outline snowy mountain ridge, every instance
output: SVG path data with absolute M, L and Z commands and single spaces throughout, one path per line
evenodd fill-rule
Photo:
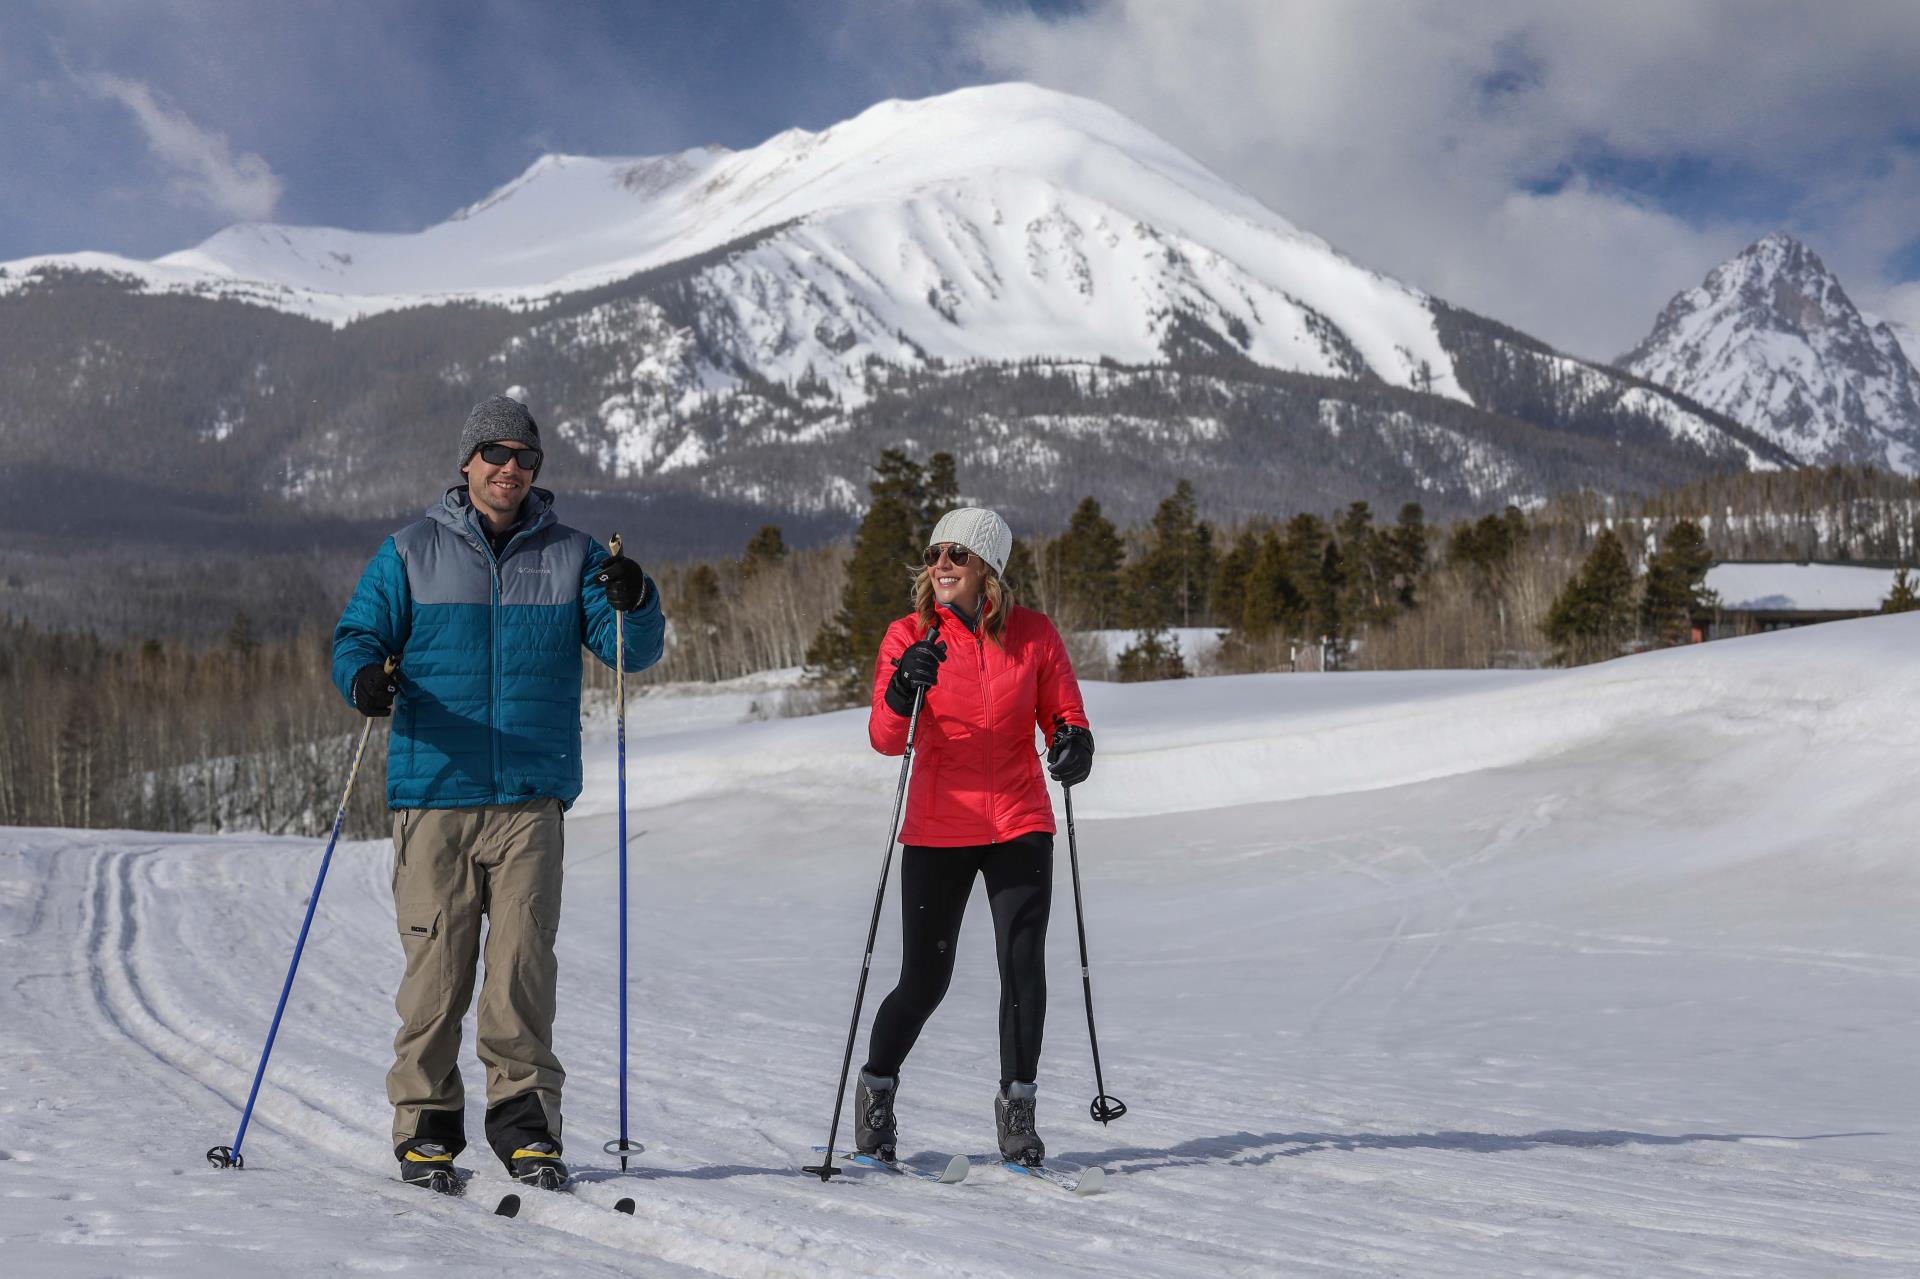
M 1714 269 L 1701 285 L 1683 292 L 1670 301 L 1647 338 L 1619 362 L 1631 372 L 1682 393 L 1766 436 L 1805 464 L 1869 463 L 1911 475 L 1920 469 L 1920 377 L 1893 328 L 1858 309 L 1816 253 L 1790 236 L 1775 232 Z
M 917 102 L 887 101 L 817 134 L 791 129 L 746 152 L 710 147 L 643 159 L 547 155 L 493 193 L 418 234 L 392 234 L 258 224 L 230 226 L 196 247 L 146 263 L 102 257 L 28 259 L 3 265 L 14 278 L 69 262 L 138 278 L 150 288 L 235 296 L 338 323 L 421 302 L 477 301 L 521 305 L 609 283 L 745 241 L 716 290 L 733 309 L 741 358 L 760 376 L 786 381 L 810 366 L 840 393 L 860 397 L 864 363 L 1061 358 L 1159 360 L 1181 315 L 1194 315 L 1261 365 L 1329 376 L 1371 376 L 1460 398 L 1422 293 L 1358 266 L 1125 117 L 1097 103 L 1021 84 L 976 87 Z
M 1035 531 L 1058 526 L 1063 485 L 1098 494 L 1122 520 L 1150 513 L 1177 467 L 1223 519 L 1357 500 L 1458 514 L 1580 487 L 1643 493 L 1700 475 L 1788 464 L 1788 454 L 1729 419 L 1366 269 L 1107 106 L 1026 85 L 1009 83 L 877 106 L 817 134 L 793 129 L 745 151 L 708 146 L 650 158 L 551 155 L 435 226 L 407 235 L 249 223 L 150 263 L 84 253 L 0 263 L 0 304 L 20 338 L 0 391 L 22 405 L 31 461 L 58 462 L 81 442 L 114 459 L 114 422 L 165 423 L 217 494 L 378 519 L 415 509 L 420 491 L 443 481 L 443 450 L 425 432 L 488 391 L 518 388 L 549 432 L 555 475 L 616 500 L 642 495 L 710 516 L 660 520 L 659 537 L 699 524 L 797 520 L 825 533 L 859 513 L 871 460 L 884 448 L 953 452 L 968 486 Z

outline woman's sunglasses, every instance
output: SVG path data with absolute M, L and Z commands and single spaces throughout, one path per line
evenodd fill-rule
M 973 554 L 968 549 L 955 545 L 943 544 L 936 546 L 928 547 L 923 554 L 923 561 L 926 567 L 931 568 L 936 566 L 944 555 L 949 563 L 956 567 L 966 566 Z
M 510 460 L 516 460 L 521 469 L 530 472 L 539 470 L 544 454 L 537 448 L 517 449 L 509 445 L 490 443 L 480 446 L 477 451 L 482 460 L 491 465 L 504 465 Z

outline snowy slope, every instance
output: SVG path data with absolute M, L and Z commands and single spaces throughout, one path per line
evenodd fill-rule
M 1251 677 L 1089 689 L 1101 760 L 1076 800 L 1107 1084 L 1134 1112 L 1106 1131 L 1085 1118 L 1091 1090 L 1063 846 L 1052 945 L 1052 1028 L 1041 1081 L 1041 1129 L 1058 1155 L 1108 1168 L 1108 1194 L 1080 1202 L 982 1167 L 957 1189 L 854 1177 L 826 1188 L 796 1172 L 824 1131 L 894 771 L 867 750 L 859 714 L 744 724 L 741 690 L 723 692 L 704 723 L 688 696 L 634 706 L 634 1127 L 649 1149 L 626 1179 L 596 1149 L 614 1131 L 611 741 L 596 721 L 587 794 L 570 816 L 559 1048 L 568 1066 L 569 1150 L 588 1177 L 573 1200 L 534 1200 L 518 1223 L 485 1214 L 501 1175 L 475 1151 L 476 1203 L 433 1201 L 391 1184 L 383 1091 L 400 949 L 392 931 L 384 844 L 346 845 L 337 856 L 240 1174 L 207 1170 L 199 1152 L 229 1139 L 320 850 L 314 842 L 16 830 L 0 835 L 0 1226 L 11 1274 L 531 1273 L 768 1276 L 837 1274 L 1910 1275 L 1920 1269 L 1920 1123 L 1911 1098 L 1920 943 L 1911 924 L 1920 871 L 1913 854 L 1920 619 L 1894 616 L 1632 658 L 1576 672 Z M 990 937 L 976 900 L 953 990 L 904 1073 L 905 1151 L 987 1150 L 996 1057 Z M 898 959 L 891 908 L 876 961 L 880 992 Z M 605 1210 L 622 1193 L 639 1201 L 633 1220 Z
M 1195 316 L 1260 364 L 1329 376 L 1371 373 L 1402 387 L 1428 375 L 1434 392 L 1460 398 L 1422 293 L 1359 267 L 1109 107 L 1028 85 L 1005 83 L 915 102 L 887 101 L 818 134 L 793 129 L 743 153 L 715 147 L 637 160 L 546 155 L 514 181 L 442 223 L 410 235 L 246 223 L 226 229 L 197 247 L 146 264 L 91 254 L 0 263 L 15 284 L 62 265 L 116 272 L 158 288 L 237 296 L 336 322 L 430 300 L 522 303 L 604 284 L 746 240 L 752 245 L 702 282 L 738 330 L 736 354 L 762 376 L 787 382 L 811 365 L 836 388 L 858 396 L 866 362 L 1054 357 L 1157 361 L 1180 315 Z
M 1805 463 L 1867 462 L 1911 474 L 1920 471 L 1920 377 L 1891 327 L 1859 311 L 1815 253 L 1789 236 L 1776 232 L 1714 269 L 1700 286 L 1675 296 L 1647 338 L 1619 362 L 1630 371 L 1684 394 L 1768 437 Z

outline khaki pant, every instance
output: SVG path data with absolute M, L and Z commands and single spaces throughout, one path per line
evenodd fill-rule
M 462 1021 L 473 996 L 476 963 L 482 955 L 481 916 L 489 920 L 484 942 L 485 974 L 478 1006 L 477 1051 L 485 1067 L 490 1121 L 504 1101 L 527 1098 L 509 1110 L 524 1114 L 535 1100 L 550 1137 L 560 1140 L 563 1070 L 552 1050 L 557 966 L 554 950 L 562 887 L 562 810 L 558 799 L 543 798 L 512 805 L 444 810 L 398 810 L 394 816 L 394 899 L 406 966 L 395 1003 L 402 1023 L 395 1041 L 396 1059 L 387 1079 L 396 1148 L 420 1135 L 440 1141 L 459 1134 L 465 1095 L 458 1063 Z

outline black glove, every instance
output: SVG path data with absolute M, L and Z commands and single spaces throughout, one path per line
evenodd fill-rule
M 595 579 L 604 587 L 609 605 L 618 612 L 634 611 L 646 607 L 650 594 L 648 580 L 638 563 L 619 554 L 603 561 Z
M 916 690 L 932 689 L 937 683 L 940 665 L 947 657 L 947 648 L 935 628 L 924 638 L 909 646 L 895 662 L 896 669 L 887 686 L 884 697 L 888 707 L 901 716 L 912 715 Z
M 368 663 L 357 671 L 352 686 L 352 701 L 355 708 L 369 718 L 387 717 L 391 714 L 394 700 L 399 688 L 396 676 L 387 672 L 383 663 Z
M 1051 740 L 1048 751 L 1049 775 L 1063 786 L 1070 787 L 1081 783 L 1090 775 L 1094 752 L 1094 740 L 1089 728 L 1071 724 L 1061 724 Z

